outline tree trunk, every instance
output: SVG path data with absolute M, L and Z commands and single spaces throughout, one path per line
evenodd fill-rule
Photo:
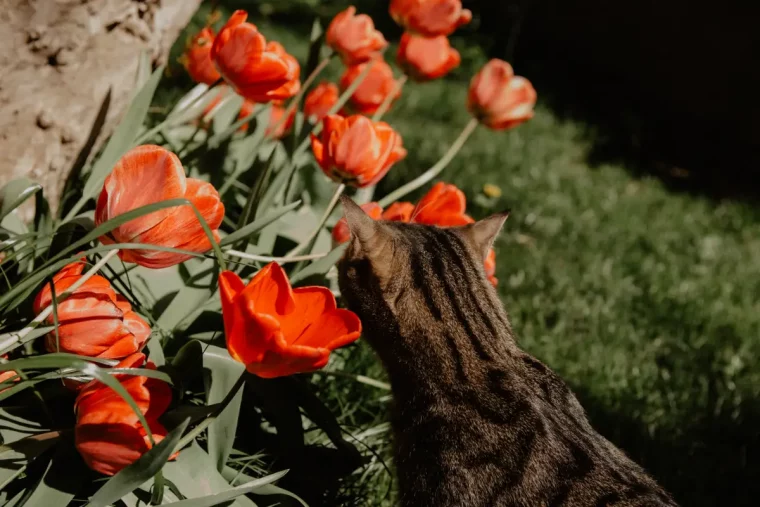
M 119 121 L 133 93 L 140 55 L 147 50 L 154 64 L 164 64 L 174 41 L 197 9 L 201 0 L 0 0 L 0 91 L 0 187 L 12 179 L 26 176 L 40 183 L 53 209 L 57 208 L 64 183 L 70 171 L 95 152 Z

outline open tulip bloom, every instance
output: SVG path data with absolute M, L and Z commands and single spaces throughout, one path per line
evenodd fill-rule
M 352 65 L 364 62 L 372 58 L 374 54 L 386 47 L 388 43 L 380 32 L 376 30 L 371 17 L 365 14 L 356 15 L 356 8 L 352 6 L 337 14 L 328 27 L 326 34 L 326 43 L 339 54 L 346 65 Z
M 337 308 L 335 297 L 329 289 L 320 286 L 292 288 L 285 273 L 277 263 L 270 263 L 255 275 L 246 286 L 236 273 L 229 271 L 221 273 L 219 282 L 227 346 L 232 357 L 246 365 L 248 371 L 264 378 L 271 378 L 319 369 L 326 365 L 331 351 L 355 341 L 361 333 L 361 324 L 358 317 L 350 311 Z

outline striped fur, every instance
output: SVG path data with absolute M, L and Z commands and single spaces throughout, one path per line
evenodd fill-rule
M 581 406 L 563 381 L 549 368 L 517 347 L 505 312 L 495 292 L 486 279 L 482 266 L 483 245 L 475 245 L 464 229 L 448 229 L 397 223 L 362 223 L 363 219 L 349 220 L 353 238 L 339 267 L 341 291 L 349 307 L 362 318 L 364 335 L 388 371 L 394 395 L 393 426 L 401 506 L 407 507 L 442 506 L 674 506 L 673 500 L 645 472 L 591 427 Z

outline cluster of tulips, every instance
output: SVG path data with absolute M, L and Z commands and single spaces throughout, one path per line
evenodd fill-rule
M 325 175 L 339 184 L 338 194 L 346 187 L 371 188 L 406 155 L 401 136 L 380 118 L 401 93 L 406 78 L 419 82 L 440 78 L 459 65 L 460 56 L 447 37 L 473 17 L 457 0 L 391 0 L 390 14 L 404 29 L 396 59 L 405 74 L 397 79 L 382 55 L 388 43 L 369 17 L 350 7 L 333 18 L 326 32 L 325 42 L 346 66 L 338 84 L 326 82 L 308 86 L 324 66 L 319 66 L 302 84 L 299 63 L 278 41 L 267 41 L 243 11 L 236 11 L 216 35 L 209 26 L 192 38 L 181 60 L 193 80 L 218 89 L 219 96 L 207 106 L 204 116 L 216 106 L 224 94 L 235 93 L 245 99 L 238 117 L 247 118 L 258 104 L 271 104 L 267 136 L 278 139 L 288 133 L 302 95 L 304 116 L 314 127 L 310 139 L 313 156 Z M 323 286 L 292 287 L 284 270 L 274 261 L 263 268 L 246 284 L 234 271 L 222 271 L 218 279 L 227 348 L 231 356 L 245 365 L 248 371 L 265 379 L 311 371 L 326 366 L 331 351 L 358 339 L 362 327 L 357 315 L 337 307 L 333 293 Z M 124 223 L 99 239 L 105 244 L 129 243 L 137 246 L 116 250 L 122 261 L 150 268 L 166 268 L 213 249 L 212 238 L 218 242 L 225 210 L 218 191 L 209 183 L 188 177 L 178 156 L 159 145 L 141 145 L 126 152 L 106 178 L 95 208 L 96 226 L 143 206 L 173 199 L 186 199 L 194 205 L 163 208 Z M 100 274 L 84 275 L 84 260 L 67 265 L 36 297 L 34 311 L 56 330 L 45 337 L 46 350 L 118 361 L 117 368 L 154 368 L 141 351 L 152 333 L 150 326 Z M 151 439 L 126 400 L 96 380 L 85 383 L 70 382 L 66 385 L 76 391 L 76 448 L 92 469 L 110 476 L 136 460 L 167 433 L 158 420 L 171 401 L 171 391 L 166 383 L 146 376 L 116 375 L 138 406 L 151 428 Z M 497 131 L 512 128 L 532 117 L 536 94 L 529 81 L 515 75 L 509 63 L 492 59 L 472 80 L 466 105 L 474 118 L 454 145 L 460 147 L 478 123 Z M 445 227 L 471 223 L 463 191 L 450 184 L 438 181 L 416 205 L 396 200 L 435 177 L 446 164 L 441 162 L 409 186 L 362 207 L 373 219 L 420 223 Z M 331 232 L 335 244 L 349 241 L 347 224 L 341 219 Z M 487 278 L 495 285 L 495 253 L 491 250 L 484 267 Z M 49 310 L 55 294 L 70 292 L 57 306 L 55 322 Z M 344 91 L 353 90 L 345 108 L 337 104 Z

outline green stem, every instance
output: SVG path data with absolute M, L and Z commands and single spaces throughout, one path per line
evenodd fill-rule
M 316 238 L 332 212 L 344 190 L 345 190 L 346 185 L 341 183 L 337 188 L 318 223 L 317 226 L 307 239 L 303 241 L 289 252 L 287 254 L 284 260 L 289 261 L 304 250 L 310 248 Z
M 383 208 L 400 199 L 434 179 L 451 161 L 460 150 L 469 137 L 478 125 L 478 120 L 473 117 L 465 127 L 449 149 L 439 161 L 421 175 L 387 195 L 377 203 Z

